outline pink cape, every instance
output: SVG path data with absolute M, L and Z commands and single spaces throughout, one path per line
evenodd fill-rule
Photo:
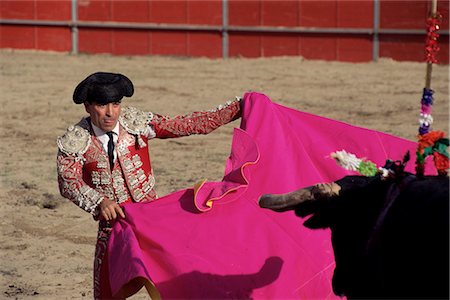
M 291 212 L 277 213 L 259 207 L 257 202 L 260 195 L 268 193 L 285 193 L 321 182 L 329 182 L 353 173 L 340 168 L 328 155 L 332 152 L 344 149 L 361 157 L 365 157 L 380 165 L 384 165 L 386 159 L 401 160 L 408 149 L 412 153 L 408 171 L 413 171 L 416 143 L 386 134 L 358 127 L 291 109 L 274 103 L 264 95 L 256 93 L 248 93 L 244 96 L 241 126 L 234 131 L 231 153 L 226 163 L 225 174 L 222 182 L 203 182 L 192 188 L 178 191 L 152 202 L 125 205 L 126 219 L 119 219 L 114 225 L 108 246 L 110 283 L 113 294 L 121 293 L 127 295 L 137 291 L 124 286 L 134 279 L 146 279 L 154 283 L 164 299 L 218 299 L 222 298 L 257 299 L 324 299 L 337 297 L 332 293 L 331 281 L 334 268 L 334 257 L 328 230 L 311 230 L 302 226 L 302 221 Z

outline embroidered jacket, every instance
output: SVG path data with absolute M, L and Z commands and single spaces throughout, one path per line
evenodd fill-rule
M 142 111 L 132 107 L 123 107 L 119 120 L 119 138 L 117 142 L 117 158 L 112 169 L 109 164 L 107 155 L 93 132 L 89 118 L 84 118 L 77 124 L 68 128 L 65 134 L 57 139 L 58 149 L 57 162 L 58 182 L 61 195 L 67 198 L 86 211 L 94 215 L 98 214 L 96 207 L 105 198 L 121 203 L 132 201 L 136 202 L 153 200 L 157 197 L 154 189 L 155 183 L 148 150 L 148 141 L 152 138 L 171 138 L 185 136 L 193 134 L 206 134 L 221 126 L 240 117 L 240 104 L 238 99 L 210 111 L 198 112 L 173 118 Z

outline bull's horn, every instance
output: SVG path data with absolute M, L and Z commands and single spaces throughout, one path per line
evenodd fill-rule
M 259 199 L 259 206 L 263 208 L 268 208 L 272 210 L 282 212 L 280 211 L 285 211 L 294 209 L 297 205 L 301 203 L 309 200 L 313 200 L 313 195 L 311 192 L 312 186 L 307 188 L 301 189 L 290 193 L 284 194 L 268 194 L 262 195 Z
M 301 189 L 290 193 L 284 194 L 270 194 L 262 195 L 259 199 L 259 206 L 263 208 L 268 208 L 272 210 L 280 212 L 294 209 L 300 204 L 310 202 L 316 200 L 324 199 L 338 195 L 341 188 L 337 183 L 333 182 L 331 183 L 326 183 L 318 184 L 314 186 Z

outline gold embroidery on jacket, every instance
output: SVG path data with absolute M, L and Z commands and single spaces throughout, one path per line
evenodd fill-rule
M 140 147 L 145 147 L 146 145 L 141 136 L 142 135 L 148 137 L 151 135 L 149 124 L 153 118 L 153 114 L 150 112 L 145 112 L 134 107 L 123 107 L 121 113 L 119 117 L 119 122 L 126 130 L 128 132 L 136 137 Z
M 91 142 L 91 138 L 90 134 L 88 130 L 89 126 L 87 121 L 84 117 L 78 124 L 74 126 L 70 126 L 67 130 L 64 135 L 57 138 L 57 144 L 60 151 L 68 155 L 75 155 L 80 156 L 84 154 L 90 146 Z

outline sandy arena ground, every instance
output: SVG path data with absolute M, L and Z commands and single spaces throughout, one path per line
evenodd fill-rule
M 0 252 L 0 298 L 25 299 L 69 299 L 92 298 L 92 263 L 97 225 L 89 215 L 59 195 L 56 178 L 55 156 L 57 149 L 55 139 L 85 114 L 83 106 L 72 103 L 72 92 L 77 83 L 94 71 L 122 72 L 135 83 L 135 95 L 123 103 L 162 114 L 172 115 L 210 109 L 250 90 L 263 92 L 273 100 L 286 106 L 415 140 L 421 94 L 424 84 L 425 64 L 382 60 L 377 63 L 346 63 L 304 60 L 298 57 L 216 60 L 161 57 L 117 57 L 106 55 L 95 56 L 3 50 L 0 54 L 1 121 L 0 166 L 1 183 L 0 202 L 1 235 Z M 221 180 L 225 162 L 230 150 L 232 129 L 239 126 L 238 120 L 206 136 L 195 136 L 173 140 L 152 140 L 150 152 L 155 173 L 158 193 L 162 195 L 191 186 L 203 177 L 215 181 Z M 434 66 L 432 88 L 436 90 L 433 114 L 435 119 L 434 128 L 448 131 L 449 113 L 449 66 Z M 141 292 L 132 299 L 146 299 L 145 295 Z

